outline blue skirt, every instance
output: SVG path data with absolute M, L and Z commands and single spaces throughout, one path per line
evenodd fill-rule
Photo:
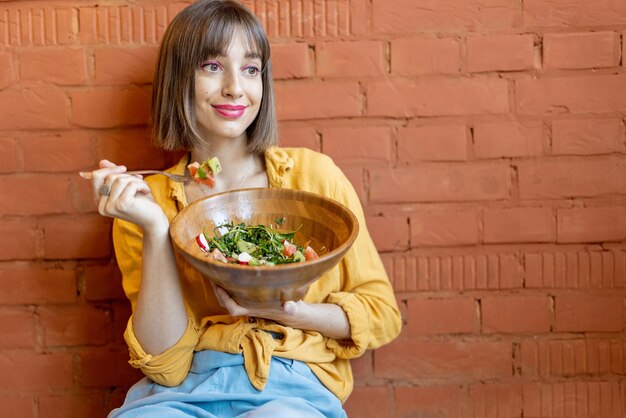
M 242 354 L 231 354 L 208 350 L 195 353 L 189 374 L 179 386 L 167 387 L 159 385 L 145 377 L 128 390 L 124 404 L 110 413 L 108 418 L 131 418 L 148 417 L 171 418 L 290 418 L 294 417 L 337 418 L 348 418 L 339 399 L 323 385 L 304 362 L 276 357 L 272 357 L 268 381 L 264 390 L 260 391 L 252 386 L 245 371 Z

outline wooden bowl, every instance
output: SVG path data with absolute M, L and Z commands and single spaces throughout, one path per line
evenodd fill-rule
M 196 201 L 180 211 L 171 223 L 170 233 L 175 249 L 198 271 L 216 284 L 222 287 L 241 305 L 247 307 L 279 307 L 286 301 L 302 299 L 313 282 L 338 263 L 353 243 L 358 233 L 359 226 L 356 217 L 347 207 L 331 199 L 312 193 L 288 189 L 256 188 L 219 193 Z M 298 230 L 293 241 L 301 246 L 310 245 L 320 256 L 316 260 L 272 266 L 254 266 L 230 264 L 215 260 L 207 253 L 202 252 L 195 239 L 203 230 L 212 231 L 223 224 L 244 222 L 249 225 L 272 225 L 276 228 L 276 219 L 285 218 L 280 230 Z

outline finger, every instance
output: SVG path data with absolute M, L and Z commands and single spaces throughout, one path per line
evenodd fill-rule
M 138 181 L 132 181 L 127 184 L 122 191 L 119 196 L 116 202 L 115 208 L 118 210 L 124 211 L 127 209 L 131 202 L 133 202 L 137 194 L 141 194 L 144 195 L 150 193 L 150 190 L 146 184 L 142 182 Z
M 299 307 L 297 303 L 293 301 L 288 301 L 284 303 L 283 307 L 283 311 L 288 314 L 291 315 L 295 316 L 297 315 L 299 311 Z
M 108 160 L 104 159 L 99 162 L 99 167 L 102 168 L 110 168 L 118 166 L 114 163 Z
M 115 216 L 118 212 L 119 198 L 127 186 L 131 181 L 137 181 L 134 177 L 122 174 L 108 174 L 101 185 L 107 185 L 109 188 L 108 193 L 103 195 L 99 189 L 100 195 L 98 206 L 99 213 L 105 216 Z
M 127 175 L 123 174 L 109 174 L 105 180 L 105 184 L 110 184 L 111 188 L 109 196 L 109 201 L 113 201 L 117 200 L 129 183 L 137 180 L 132 176 Z
M 108 176 L 112 174 L 118 173 L 122 173 L 126 171 L 126 166 L 114 166 L 112 167 L 101 168 L 92 172 L 92 187 L 95 199 L 98 203 L 101 199 L 100 193 L 100 188 L 105 182 Z M 111 184 L 110 180 L 107 184 Z
M 239 305 L 229 296 L 225 290 L 220 287 L 216 287 L 216 295 L 220 304 L 233 316 L 243 316 L 248 315 L 249 311 Z

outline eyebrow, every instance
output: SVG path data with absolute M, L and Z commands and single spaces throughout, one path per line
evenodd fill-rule
M 245 54 L 245 58 L 248 59 L 257 59 L 262 60 L 262 55 L 259 53 L 250 51 Z M 228 56 L 220 52 L 220 54 L 217 54 L 216 57 L 224 58 Z

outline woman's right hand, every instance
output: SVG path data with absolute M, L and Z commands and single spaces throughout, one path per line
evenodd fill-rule
M 101 160 L 99 166 L 101 168 L 92 172 L 92 186 L 99 213 L 104 216 L 118 218 L 135 224 L 141 227 L 144 231 L 168 225 L 168 221 L 162 209 L 155 201 L 147 184 L 140 176 L 126 174 L 126 167 L 117 165 L 107 160 Z

